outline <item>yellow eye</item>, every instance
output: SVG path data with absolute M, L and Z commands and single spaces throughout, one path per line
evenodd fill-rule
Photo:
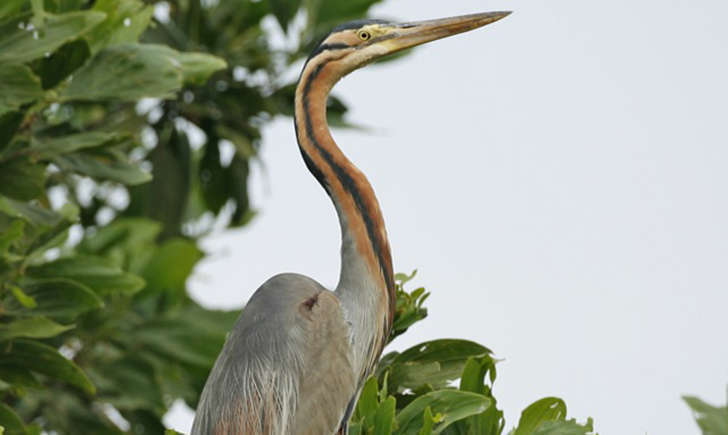
M 366 41 L 370 39 L 371 37 L 371 33 L 367 32 L 369 31 L 362 30 L 358 32 L 358 36 L 362 41 Z

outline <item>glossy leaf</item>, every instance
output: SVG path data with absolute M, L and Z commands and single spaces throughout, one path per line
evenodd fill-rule
M 117 133 L 99 131 L 91 131 L 89 132 L 79 133 L 62 136 L 54 137 L 34 138 L 30 149 L 33 154 L 41 158 L 45 158 L 69 153 L 85 149 L 93 148 L 113 143 L 117 143 L 127 138 Z
M 533 435 L 593 435 L 593 422 L 590 417 L 587 422 L 583 425 L 576 422 L 574 419 L 561 421 L 545 421 L 538 429 L 533 432 Z
M 0 435 L 26 434 L 25 427 L 20 417 L 9 407 L 0 401 Z M 1 430 L 4 429 L 4 432 Z
M 43 97 L 44 93 L 40 80 L 27 66 L 18 64 L 8 64 L 0 61 L 0 115 L 7 112 L 20 108 L 23 104 L 29 103 Z
M 197 329 L 195 319 L 175 317 L 146 323 L 143 327 L 135 331 L 129 338 L 143 348 L 171 361 L 181 362 L 195 366 L 204 367 L 211 367 L 224 343 L 226 333 L 222 331 L 214 331 L 203 329 Z
M 147 291 L 158 292 L 165 292 L 178 293 L 184 291 L 187 278 L 195 265 L 202 257 L 202 252 L 192 242 L 181 239 L 173 239 L 164 243 L 157 251 L 147 266 L 142 273 L 142 277 L 147 281 Z
M 178 61 L 171 56 L 168 48 L 155 45 L 126 44 L 106 48 L 93 57 L 91 61 L 78 71 L 68 87 L 60 94 L 64 100 L 114 100 L 131 101 L 146 97 L 155 98 L 171 98 L 182 85 L 182 72 Z
M 93 178 L 116 181 L 123 184 L 130 185 L 134 185 L 144 183 L 151 180 L 151 175 L 141 169 L 136 165 L 123 160 L 117 155 L 100 153 L 96 154 L 79 152 L 54 157 L 52 161 L 63 170 L 86 175 Z
M 441 416 L 433 426 L 432 434 L 439 434 L 451 424 L 457 421 L 482 412 L 492 403 L 482 395 L 454 390 L 440 390 L 428 393 L 417 398 L 398 414 L 396 419 L 399 430 L 394 433 L 404 435 L 417 435 L 423 427 L 424 423 L 422 417 L 426 407 L 430 407 L 433 414 Z
M 6 365 L 0 364 L 0 380 L 1 380 L 21 389 L 29 388 L 36 389 L 42 388 L 42 384 L 38 380 L 37 376 L 32 373 L 28 368 L 17 366 Z
M 21 220 L 13 220 L 8 226 L 0 230 L 0 257 L 4 257 L 7 253 L 10 247 L 23 236 L 24 232 L 24 222 Z
M 92 10 L 106 14 L 105 20 L 88 33 L 87 38 L 90 42 L 92 51 L 95 53 L 104 47 L 135 42 L 150 23 L 155 8 L 151 5 L 145 5 L 141 0 L 98 0 L 94 2 Z
M 376 378 L 369 378 L 362 389 L 359 400 L 357 403 L 357 415 L 364 419 L 364 427 L 370 427 L 374 425 L 375 416 L 379 405 L 377 396 L 378 390 L 378 386 Z
M 447 386 L 449 382 L 459 378 L 466 362 L 469 357 L 481 357 L 490 355 L 490 350 L 476 343 L 466 340 L 444 339 L 427 342 L 414 346 L 399 354 L 392 356 L 388 365 L 379 368 L 380 373 L 384 370 L 389 370 L 389 378 L 390 388 L 400 392 L 405 389 L 418 389 L 425 385 L 430 385 L 435 388 L 441 388 Z
M 38 266 L 28 268 L 27 275 L 34 278 L 65 278 L 84 285 L 99 294 L 104 295 L 116 293 L 132 294 L 142 289 L 145 284 L 143 279 L 130 273 L 126 272 L 107 261 L 97 257 L 81 256 L 64 258 Z
M 428 405 L 423 412 L 423 425 L 419 432 L 419 435 L 431 435 L 432 433 L 433 427 L 435 423 L 435 420 L 432 414 L 431 408 Z
M 696 397 L 690 396 L 683 396 L 683 399 L 694 414 L 697 423 L 704 435 L 728 434 L 728 403 L 724 406 L 720 407 L 711 405 Z
M 64 44 L 83 35 L 104 20 L 106 14 L 90 11 L 74 12 L 58 15 L 47 15 L 43 27 L 34 31 L 25 28 L 17 29 L 12 33 L 0 35 L 0 63 L 23 63 L 43 56 L 47 53 L 51 53 Z
M 191 186 L 191 168 L 193 160 L 192 151 L 186 133 L 173 128 L 163 134 L 170 137 L 152 151 L 147 157 L 154 169 L 155 178 L 150 182 L 130 189 L 130 203 L 126 213 L 133 215 L 139 215 L 147 217 L 162 224 L 161 238 L 179 237 L 188 202 Z
M 59 214 L 34 204 L 15 200 L 0 195 L 0 212 L 12 217 L 22 219 L 36 226 L 49 227 L 53 226 L 59 223 L 62 218 Z
M 215 71 L 225 67 L 225 62 L 215 57 L 199 53 L 180 53 L 165 46 L 149 44 L 125 44 L 109 47 L 101 51 L 85 66 L 76 73 L 68 88 L 62 92 L 61 97 L 66 100 L 117 100 L 130 101 L 142 98 L 171 98 L 178 89 L 187 81 L 199 83 Z
M 104 305 L 102 300 L 89 288 L 71 280 L 58 278 L 43 280 L 26 280 L 20 284 L 22 290 L 38 304 L 30 312 L 14 300 L 9 300 L 6 306 L 7 313 L 22 314 L 42 315 L 64 319 L 71 319 L 85 312 L 100 308 Z
M 161 414 L 164 410 L 164 401 L 161 390 L 155 381 L 155 374 L 154 367 L 134 355 L 128 355 L 106 365 L 95 368 L 90 374 L 100 392 L 108 399 L 109 403 L 120 410 L 148 409 Z
M 528 435 L 533 433 L 546 422 L 553 421 L 564 421 L 566 417 L 567 413 L 566 405 L 563 400 L 555 397 L 546 397 L 533 403 L 523 410 L 517 427 L 513 435 Z
M 60 380 L 73 385 L 90 394 L 95 393 L 95 388 L 88 378 L 76 364 L 62 356 L 55 348 L 28 339 L 17 339 L 12 342 L 12 346 L 6 347 L 0 353 L 2 365 L 17 366 Z
M 395 398 L 390 396 L 379 404 L 374 417 L 374 434 L 391 434 L 394 423 L 396 404 Z
M 44 57 L 40 67 L 40 75 L 43 89 L 49 89 L 55 87 L 85 63 L 91 54 L 88 44 L 84 39 L 79 39 L 65 44 L 48 57 Z
M 19 337 L 32 338 L 47 338 L 55 336 L 73 328 L 76 325 L 62 325 L 44 317 L 39 316 L 37 317 L 22 318 L 4 324 L 0 324 L 0 341 Z
M 0 162 L 0 194 L 4 195 L 9 198 L 23 201 L 27 201 L 38 198 L 45 193 L 46 169 L 44 165 L 34 163 L 27 159 L 23 158 Z
M 34 298 L 28 295 L 19 287 L 15 285 L 10 285 L 11 293 L 15 299 L 20 305 L 25 308 L 37 308 L 37 303 Z
M 480 414 L 472 416 L 458 423 L 462 428 L 465 433 L 475 433 L 485 435 L 500 435 L 505 427 L 505 420 L 503 416 L 503 411 L 497 409 L 496 401 L 491 393 L 491 389 L 486 383 L 486 377 L 490 373 L 491 384 L 495 378 L 495 361 L 489 356 L 483 357 L 469 357 L 466 363 L 461 376 L 459 389 L 462 391 L 468 391 L 484 395 L 494 402 L 487 410 Z
M 23 113 L 16 111 L 14 112 L 8 112 L 4 114 L 0 114 L 0 157 L 2 157 L 4 152 L 6 151 L 13 137 L 23 121 Z M 2 112 L 1 108 L 0 112 Z
M 27 6 L 27 0 L 5 0 L 0 3 L 0 18 L 5 18 L 13 15 L 18 13 L 22 10 L 24 6 Z
M 215 56 L 203 53 L 187 53 L 173 52 L 174 57 L 180 62 L 183 76 L 184 83 L 200 85 L 204 84 L 213 73 L 226 68 L 227 64 L 225 60 Z

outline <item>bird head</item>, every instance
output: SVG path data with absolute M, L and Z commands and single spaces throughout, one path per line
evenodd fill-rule
M 350 22 L 336 27 L 319 45 L 309 57 L 309 61 L 323 55 L 336 71 L 333 75 L 337 80 L 352 71 L 385 56 L 425 43 L 481 27 L 499 20 L 511 13 L 506 11 L 473 14 L 455 17 L 405 23 L 393 23 L 380 20 L 363 20 Z

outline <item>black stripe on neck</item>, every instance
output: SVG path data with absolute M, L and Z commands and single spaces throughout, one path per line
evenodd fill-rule
M 318 65 L 305 79 L 302 96 L 304 129 L 307 137 L 327 163 L 332 169 L 346 191 L 351 195 L 364 222 L 370 244 L 376 256 L 382 273 L 389 292 L 394 292 L 394 285 L 393 276 L 387 271 L 385 266 L 388 262 L 376 233 L 376 226 L 364 203 L 363 198 L 351 174 L 335 162 L 333 156 L 316 139 L 310 113 L 309 95 L 313 82 L 330 60 L 325 60 Z M 314 176 L 324 188 L 329 196 L 331 196 L 327 180 L 322 172 L 305 152 L 299 141 L 299 147 L 308 168 Z M 298 120 L 295 118 L 295 126 L 298 139 Z M 389 304 L 393 303 L 390 296 Z
M 325 51 L 329 51 L 345 49 L 351 47 L 347 44 L 343 43 L 333 43 L 331 44 L 320 44 L 310 55 L 307 60 L 307 62 Z

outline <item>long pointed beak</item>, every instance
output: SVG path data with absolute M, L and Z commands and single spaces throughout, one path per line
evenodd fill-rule
M 495 22 L 509 15 L 511 11 L 501 11 L 497 12 L 493 12 L 473 14 L 455 17 L 399 24 L 396 36 L 386 41 L 386 45 L 390 53 L 439 39 L 475 29 Z

